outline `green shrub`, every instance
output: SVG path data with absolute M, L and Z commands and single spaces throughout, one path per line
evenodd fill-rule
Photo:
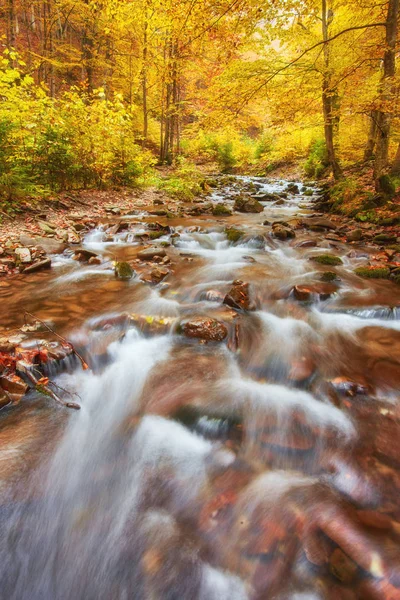
M 310 178 L 314 178 L 318 179 L 324 174 L 326 170 L 329 165 L 327 151 L 325 141 L 321 139 L 315 141 L 310 145 L 308 157 L 304 165 L 304 170 L 306 175 Z

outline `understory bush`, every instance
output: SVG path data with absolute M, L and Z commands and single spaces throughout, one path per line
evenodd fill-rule
M 311 143 L 307 159 L 304 165 L 304 170 L 307 177 L 317 179 L 323 176 L 326 170 L 329 165 L 327 151 L 325 141 L 320 139 Z
M 190 161 L 184 157 L 180 157 L 176 160 L 173 175 L 160 180 L 158 183 L 158 187 L 166 192 L 170 196 L 183 201 L 191 201 L 202 192 L 204 185 L 204 176 L 196 166 Z
M 15 53 L 4 53 L 0 60 L 0 201 L 7 210 L 12 203 L 25 196 L 37 196 L 66 189 L 86 187 L 133 186 L 144 183 L 151 174 L 155 161 L 151 152 L 140 147 L 136 139 L 137 122 L 134 110 L 124 104 L 122 97 L 116 94 L 112 99 L 106 99 L 103 89 L 95 90 L 91 96 L 81 89 L 74 87 L 57 99 L 50 98 L 45 88 L 36 84 L 30 75 L 25 74 L 26 66 Z

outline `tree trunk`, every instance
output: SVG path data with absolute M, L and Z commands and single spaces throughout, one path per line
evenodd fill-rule
M 396 155 L 394 159 L 390 173 L 390 175 L 395 176 L 400 176 L 400 141 L 397 148 L 397 150 Z
M 148 120 L 147 97 L 147 73 L 148 45 L 148 26 L 147 15 L 146 13 L 145 18 L 143 36 L 143 61 L 142 80 L 143 114 L 143 143 L 145 143 L 147 139 L 148 135 Z
M 7 40 L 8 48 L 15 47 L 15 11 L 14 0 L 8 0 L 8 19 Z
M 337 96 L 336 91 L 332 89 L 332 85 L 330 69 L 330 50 L 328 41 L 329 37 L 329 26 L 332 14 L 327 5 L 327 0 L 322 0 L 322 30 L 324 45 L 324 66 L 322 86 L 322 98 L 324 122 L 324 131 L 329 163 L 332 170 L 333 175 L 335 179 L 340 179 L 342 172 L 336 156 L 335 139 L 334 133 L 335 129 L 335 123 L 338 123 L 338 118 L 335 114 L 334 107 L 334 100 Z
M 377 112 L 379 128 L 378 126 L 374 173 L 375 187 L 377 191 L 381 191 L 380 178 L 387 173 L 388 167 L 388 160 L 390 133 L 392 116 L 390 106 L 394 99 L 395 90 L 394 87 L 396 44 L 397 34 L 397 21 L 399 13 L 399 0 L 389 0 L 386 24 L 386 47 L 383 64 L 383 73 L 380 88 L 380 106 Z
M 370 117 L 370 124 L 367 142 L 364 153 L 364 160 L 368 161 L 372 159 L 374 155 L 375 147 L 377 138 L 378 128 L 378 114 L 376 110 L 372 110 Z

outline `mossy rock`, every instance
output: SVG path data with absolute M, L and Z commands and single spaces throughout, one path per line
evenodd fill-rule
M 318 255 L 311 257 L 311 260 L 318 263 L 319 264 L 326 265 L 335 266 L 343 264 L 343 262 L 341 258 L 330 254 L 320 254 L 322 255 Z
M 321 281 L 326 282 L 331 282 L 339 279 L 338 275 L 335 272 L 331 271 L 326 271 L 320 276 Z
M 151 240 L 155 240 L 165 235 L 165 231 L 150 231 L 149 233 L 148 231 L 148 236 Z
M 384 279 L 388 278 L 390 274 L 390 269 L 385 267 L 359 267 L 353 271 L 358 276 L 363 278 Z
M 396 189 L 394 184 L 389 176 L 390 175 L 382 175 L 378 180 L 379 189 L 385 194 L 390 197 L 394 196 Z
M 309 189 L 307 189 L 304 193 L 303 191 L 303 196 L 309 197 L 313 196 L 313 190 Z
M 232 215 L 232 210 L 231 212 L 230 208 L 223 204 L 217 204 L 213 206 L 212 213 L 215 216 L 228 216 Z
M 400 218 L 396 216 L 394 217 L 386 217 L 379 219 L 379 224 L 382 225 L 386 225 L 390 226 L 391 225 L 395 225 L 399 223 L 400 219 Z
M 387 233 L 382 233 L 377 235 L 372 239 L 376 243 L 384 243 L 392 244 L 396 242 L 397 238 L 395 235 L 385 234 Z
M 400 253 L 400 244 L 392 244 L 388 246 L 388 250 L 389 249 L 395 250 L 395 251 Z
M 114 269 L 116 277 L 117 277 L 122 280 L 128 280 L 132 278 L 134 274 L 134 272 L 130 264 L 126 262 L 116 262 L 115 265 Z
M 244 232 L 238 229 L 231 227 L 233 228 L 227 228 L 225 229 L 225 233 L 229 242 L 234 243 L 235 243 L 244 236 Z

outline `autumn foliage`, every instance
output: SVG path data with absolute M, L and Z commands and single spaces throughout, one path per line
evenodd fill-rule
M 377 190 L 382 176 L 398 176 L 400 169 L 397 57 L 399 0 L 380 3 L 332 0 L 281 0 L 265 3 L 248 0 L 189 1 L 123 0 L 45 0 L 9 0 L 0 17 L 3 51 L 0 66 L 0 193 L 2 200 L 11 201 L 21 195 L 38 195 L 69 188 L 137 185 L 151 181 L 153 165 L 174 162 L 180 154 L 198 162 L 215 162 L 223 172 L 238 168 L 262 172 L 293 160 L 305 166 L 306 175 L 313 178 L 331 173 L 339 180 L 345 167 L 364 160 L 372 162 Z

